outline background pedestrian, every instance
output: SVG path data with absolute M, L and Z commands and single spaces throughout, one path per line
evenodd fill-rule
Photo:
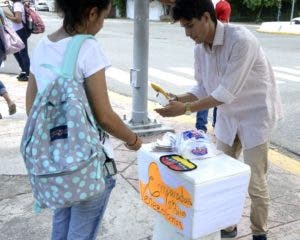
M 5 12 L 6 17 L 10 20 L 12 21 L 12 26 L 13 30 L 17 33 L 22 40 L 26 47 L 19 52 L 14 54 L 15 57 L 21 69 L 21 73 L 16 77 L 20 81 L 28 81 L 29 72 L 30 66 L 30 61 L 28 53 L 28 46 L 27 41 L 29 37 L 30 34 L 28 32 L 25 27 L 26 19 L 24 6 L 21 1 L 22 0 L 12 0 L 13 4 L 12 9 L 13 13 Z
M 11 99 L 2 81 L 0 79 L 0 96 L 4 98 L 8 106 L 9 114 L 10 115 L 16 113 L 16 106 L 14 102 Z M 0 39 L 0 66 L 5 59 L 6 61 L 6 57 L 4 44 L 1 38 Z M 5 16 L 2 8 L 0 6 L 0 24 L 4 25 L 5 23 Z M 0 112 L 0 119 L 2 119 L 2 116 Z
M 216 5 L 215 10 L 217 19 L 222 22 L 224 23 L 228 23 L 230 21 L 231 11 L 231 6 L 229 2 L 225 0 L 220 0 Z

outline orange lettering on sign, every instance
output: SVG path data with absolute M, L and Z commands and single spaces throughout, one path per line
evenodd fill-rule
M 184 228 L 183 224 L 178 218 L 186 218 L 186 212 L 179 207 L 180 204 L 188 208 L 192 207 L 192 199 L 188 191 L 182 186 L 175 189 L 166 185 L 163 181 L 160 174 L 159 169 L 156 163 L 152 162 L 149 166 L 148 173 L 149 176 L 148 183 L 144 183 L 140 180 L 140 192 L 141 198 L 143 202 L 156 211 L 162 215 L 169 223 L 173 225 L 177 228 L 181 230 Z

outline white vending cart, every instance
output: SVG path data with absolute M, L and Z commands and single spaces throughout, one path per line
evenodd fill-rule
M 210 239 L 220 239 L 220 230 L 232 225 L 236 224 L 240 221 L 250 177 L 250 170 L 249 166 L 226 155 L 221 153 L 212 157 L 204 159 L 190 161 L 198 167 L 192 171 L 184 172 L 178 172 L 170 169 L 159 160 L 161 156 L 172 154 L 165 152 L 153 152 L 150 144 L 144 144 L 138 154 L 138 166 L 140 193 L 141 200 L 148 206 L 157 212 L 157 217 L 154 229 L 153 240 L 187 240 Z

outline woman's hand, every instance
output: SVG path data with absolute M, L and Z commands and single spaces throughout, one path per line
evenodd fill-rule
M 154 109 L 157 113 L 164 117 L 173 117 L 185 114 L 185 104 L 177 101 L 170 101 L 168 105 L 167 105 L 163 108 Z
M 174 94 L 172 93 L 168 93 L 169 99 L 171 101 L 178 101 L 178 97 Z
M 140 149 L 142 144 L 142 142 L 141 138 L 139 138 L 137 134 L 135 134 L 135 138 L 134 142 L 130 143 L 125 143 L 126 148 L 128 148 L 130 150 L 136 151 Z
M 15 23 L 22 23 L 22 13 L 20 12 L 15 12 L 14 15 L 13 15 L 9 13 L 5 12 L 6 17 L 10 20 Z
M 5 10 L 3 10 L 5 16 L 9 19 L 12 17 L 14 16 L 9 12 L 8 12 Z

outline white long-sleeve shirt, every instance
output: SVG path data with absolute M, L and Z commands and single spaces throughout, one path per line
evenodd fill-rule
M 228 24 L 224 24 L 218 21 L 212 48 L 204 44 L 197 44 L 194 51 L 195 61 L 195 78 L 198 84 L 191 89 L 190 93 L 196 96 L 200 99 L 207 96 L 211 96 L 224 104 L 218 106 L 218 111 L 215 132 L 216 137 L 221 141 L 231 146 L 233 143 L 236 135 L 238 134 L 244 149 L 252 148 L 268 141 L 271 131 L 274 126 L 276 121 L 282 117 L 282 110 L 280 97 L 276 85 L 273 70 L 262 49 L 254 35 L 244 27 Z

